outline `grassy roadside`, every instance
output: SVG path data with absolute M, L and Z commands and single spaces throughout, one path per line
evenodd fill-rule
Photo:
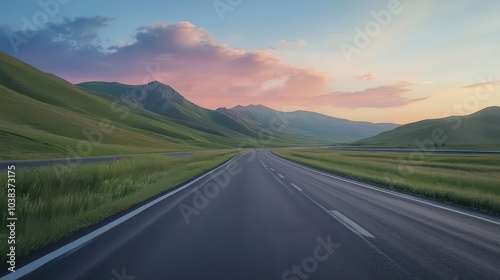
M 376 152 L 338 151 L 319 149 L 297 150 L 282 150 L 278 149 L 272 151 L 275 155 L 315 168 L 371 183 L 387 188 L 424 196 L 465 206 L 476 208 L 495 213 L 500 213 L 500 156 L 490 155 L 448 155 L 426 154 L 422 157 L 415 156 L 411 158 L 409 153 Z
M 22 170 L 16 171 L 16 215 L 18 219 L 16 223 L 16 253 L 18 257 L 26 255 L 35 250 L 55 242 L 63 237 L 67 236 L 171 188 L 183 182 L 214 168 L 238 154 L 238 151 L 225 152 L 202 153 L 180 158 L 157 156 L 146 156 L 118 162 L 104 163 L 78 166 L 64 173 L 59 178 L 51 167 Z M 7 205 L 6 186 L 0 189 L 0 210 L 2 232 L 6 231 Z M 2 250 L 1 261 L 5 264 L 7 251 L 7 242 L 2 242 Z M 0 174 L 0 182 L 7 182 L 7 174 Z

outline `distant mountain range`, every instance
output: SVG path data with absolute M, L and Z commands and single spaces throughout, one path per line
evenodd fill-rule
M 147 85 L 135 86 L 105 82 L 85 82 L 75 86 L 110 100 L 117 97 L 128 100 L 139 107 L 166 117 L 179 124 L 216 135 L 231 136 L 231 132 L 236 132 L 251 137 L 269 138 L 271 133 L 276 145 L 292 144 L 297 145 L 313 145 L 341 142 L 347 142 L 371 136 L 394 128 L 398 125 L 390 124 L 376 124 L 365 122 L 356 122 L 332 117 L 312 112 L 300 111 L 289 113 L 280 112 L 261 105 L 237 106 L 231 109 L 221 108 L 214 110 L 205 109 L 187 100 L 171 87 L 157 82 L 152 82 Z M 131 94 L 136 89 L 135 93 Z
M 283 131 L 283 137 L 287 138 L 300 136 L 305 137 L 312 137 L 323 143 L 334 142 L 350 142 L 354 140 L 371 136 L 381 132 L 390 130 L 398 126 L 394 124 L 377 124 L 366 122 L 359 122 L 336 118 L 312 112 L 305 111 L 285 112 L 280 112 L 261 105 L 251 105 L 247 106 L 237 106 L 231 109 L 221 108 L 216 110 L 223 113 L 256 132 L 261 129 L 273 130 L 273 119 L 276 121 L 283 119 L 284 126 Z
M 388 147 L 409 147 L 414 148 L 437 147 L 474 148 L 500 148 L 500 106 L 489 107 L 467 116 L 457 116 L 438 119 L 425 120 L 400 126 L 390 131 L 384 132 L 375 136 L 355 142 L 354 145 L 359 146 Z

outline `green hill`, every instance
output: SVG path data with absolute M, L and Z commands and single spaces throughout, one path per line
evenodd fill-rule
M 212 148 L 225 148 L 234 147 L 234 138 L 204 132 L 174 123 L 166 117 L 138 108 L 132 108 L 122 101 L 116 102 L 87 92 L 76 87 L 70 83 L 53 75 L 42 72 L 12 57 L 0 52 L 0 159 L 24 159 L 105 155 L 167 151 L 190 150 Z
M 354 145 L 359 146 L 386 147 L 408 147 L 412 148 L 433 147 L 478 148 L 500 148 L 500 107 L 495 106 L 486 108 L 473 114 L 465 116 L 457 116 L 439 119 L 425 120 L 401 126 L 390 131 L 384 132 L 378 135 L 355 142 Z
M 139 107 L 168 118 L 178 124 L 215 135 L 230 137 L 253 136 L 257 136 L 254 132 L 220 112 L 203 108 L 187 100 L 170 86 L 155 81 L 144 85 L 127 85 L 118 83 L 102 82 L 88 82 L 77 84 L 76 86 L 110 99 L 120 98 L 126 100 Z

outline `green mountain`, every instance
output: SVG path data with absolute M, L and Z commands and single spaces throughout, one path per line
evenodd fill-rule
M 89 93 L 56 76 L 42 72 L 0 51 L 0 159 L 23 159 L 86 156 L 188 150 L 214 148 L 218 149 L 234 147 L 235 138 L 245 138 L 242 134 L 232 132 L 234 137 L 229 137 L 198 130 L 172 122 L 169 118 L 138 107 L 134 107 L 122 100 L 113 100 Z
M 247 106 L 237 106 L 231 109 L 222 108 L 216 109 L 255 131 L 260 129 L 275 130 L 282 131 L 276 136 L 286 139 L 292 139 L 295 137 L 312 137 L 313 139 L 303 139 L 300 141 L 306 141 L 310 144 L 349 142 L 374 135 L 398 127 L 394 124 L 375 124 L 367 122 L 360 122 L 331 117 L 317 113 L 305 111 L 285 112 L 280 112 L 261 105 L 251 105 Z M 277 129 L 276 126 L 282 126 Z
M 401 126 L 390 131 L 384 132 L 378 135 L 355 142 L 354 145 L 380 147 L 409 147 L 413 148 L 432 147 L 436 146 L 441 147 L 476 148 L 500 148 L 500 107 L 495 106 L 486 108 L 473 114 L 465 116 L 457 116 L 438 119 L 425 120 Z
M 203 108 L 187 100 L 170 86 L 155 81 L 144 85 L 127 85 L 118 83 L 100 82 L 88 82 L 77 84 L 76 86 L 94 93 L 111 100 L 118 98 L 126 100 L 136 106 L 166 117 L 178 124 L 215 135 L 230 137 L 241 137 L 241 134 L 252 137 L 256 134 L 249 130 L 244 126 L 225 115 L 219 112 Z

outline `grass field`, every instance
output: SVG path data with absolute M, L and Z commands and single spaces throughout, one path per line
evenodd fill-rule
M 410 193 L 457 204 L 500 214 L 500 156 L 490 155 L 452 155 L 370 152 L 338 151 L 319 149 L 297 150 L 287 150 L 275 149 L 273 153 L 284 158 L 315 168 L 378 185 L 387 188 Z
M 203 153 L 187 157 L 178 158 L 157 156 L 146 156 L 118 162 L 76 166 L 58 177 L 51 167 L 16 171 L 16 215 L 18 219 L 16 226 L 16 252 L 18 256 L 23 256 L 33 251 L 55 242 L 63 237 L 67 236 L 171 188 L 183 182 L 214 168 L 233 157 L 240 152 L 231 152 Z M 2 233 L 6 228 L 7 211 L 0 211 Z M 2 241 L 2 264 L 6 259 L 7 243 Z M 0 202 L 0 209 L 7 209 L 7 200 L 3 198 Z M 7 183 L 7 174 L 0 174 L 0 182 Z M 0 197 L 6 198 L 6 188 L 0 188 Z

